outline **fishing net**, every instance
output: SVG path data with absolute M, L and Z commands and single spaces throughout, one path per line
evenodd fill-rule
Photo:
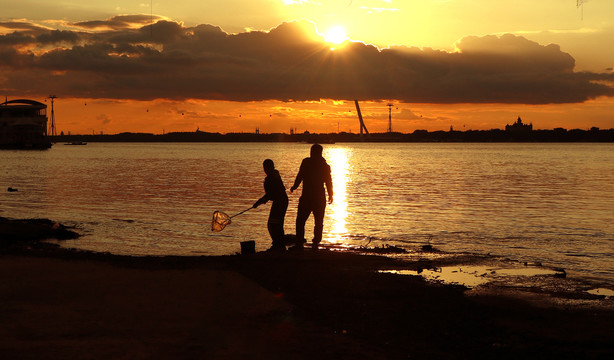
M 240 212 L 232 216 L 228 216 L 225 212 L 216 211 L 213 213 L 212 224 L 212 231 L 222 231 L 225 227 L 231 223 L 231 218 L 242 214 L 253 208 L 253 206 Z
M 215 211 L 213 214 L 212 223 L 212 228 L 211 226 L 212 231 L 217 231 L 215 232 L 221 231 L 229 224 L 231 223 L 231 219 L 228 215 L 224 213 L 219 211 Z

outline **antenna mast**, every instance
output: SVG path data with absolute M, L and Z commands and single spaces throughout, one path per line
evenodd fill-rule
M 577 0 L 577 8 L 581 8 L 581 20 L 583 20 L 583 6 L 584 0 Z
M 50 127 L 49 131 L 51 136 L 55 136 L 57 135 L 55 122 L 54 107 L 54 99 L 58 98 L 57 97 L 56 95 L 51 95 L 50 94 L 49 99 L 51 99 L 51 118 Z
M 392 106 L 395 106 L 391 103 L 388 103 L 387 105 L 389 108 L 388 130 L 387 131 L 388 133 L 392 133 L 392 129 L 391 114 Z

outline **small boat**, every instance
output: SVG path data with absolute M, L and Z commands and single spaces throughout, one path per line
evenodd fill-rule
M 87 145 L 87 142 L 79 141 L 71 141 L 71 142 L 64 144 L 67 145 Z

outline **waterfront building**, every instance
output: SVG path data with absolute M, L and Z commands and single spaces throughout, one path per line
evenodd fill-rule
M 47 123 L 48 119 L 46 113 L 47 105 L 33 100 L 22 99 L 0 102 L 0 148 L 9 149 L 46 149 L 51 147 L 51 142 L 47 134 Z

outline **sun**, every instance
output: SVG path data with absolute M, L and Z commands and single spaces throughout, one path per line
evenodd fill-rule
M 342 43 L 348 39 L 347 36 L 345 29 L 341 26 L 334 26 L 327 31 L 324 37 L 327 42 L 337 45 Z

